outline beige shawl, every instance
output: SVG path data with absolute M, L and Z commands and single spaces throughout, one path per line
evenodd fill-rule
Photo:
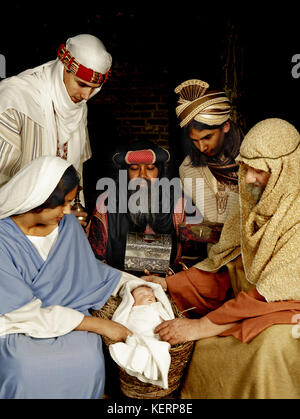
M 209 257 L 195 266 L 200 269 L 208 271 L 216 271 L 241 254 L 246 278 L 251 284 L 255 284 L 259 293 L 265 297 L 267 301 L 290 300 L 300 300 L 300 183 L 299 179 L 300 171 L 300 136 L 297 130 L 290 124 L 283 120 L 274 118 L 262 121 L 255 125 L 245 137 L 240 150 L 240 154 L 236 160 L 257 169 L 267 171 L 271 173 L 269 180 L 259 202 L 255 203 L 244 180 L 246 171 L 245 166 L 241 164 L 239 172 L 240 204 L 240 213 L 234 214 L 226 220 L 219 243 L 212 247 Z

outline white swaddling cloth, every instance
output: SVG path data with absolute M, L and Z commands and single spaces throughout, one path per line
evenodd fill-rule
M 169 350 L 171 344 L 160 340 L 159 336 L 154 334 L 154 328 L 164 320 L 170 320 L 175 317 L 170 303 L 168 298 L 160 285 L 154 283 L 146 282 L 141 279 L 133 279 L 124 284 L 119 293 L 122 298 L 122 300 L 111 319 L 122 324 L 132 331 L 134 335 L 128 336 L 125 343 L 121 342 L 116 343 L 109 346 L 110 353 L 115 362 L 126 371 L 129 375 L 134 376 L 143 382 L 152 384 L 168 389 L 168 373 L 171 361 Z M 151 287 L 157 300 L 158 301 L 149 305 L 141 305 L 133 306 L 134 300 L 131 291 L 140 286 L 146 286 Z

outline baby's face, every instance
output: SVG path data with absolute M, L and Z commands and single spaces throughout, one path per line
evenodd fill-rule
M 135 301 L 134 305 L 148 305 L 153 303 L 156 302 L 156 299 L 153 292 L 151 288 L 144 286 L 140 286 L 132 291 L 132 295 L 133 295 Z

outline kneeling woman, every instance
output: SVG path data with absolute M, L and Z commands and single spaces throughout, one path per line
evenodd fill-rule
M 0 398 L 101 398 L 103 394 L 105 374 L 101 335 L 105 335 L 116 341 L 124 340 L 131 332 L 123 326 L 112 321 L 89 316 L 89 308 L 100 309 L 124 279 L 125 274 L 102 263 L 96 259 L 81 226 L 71 213 L 70 206 L 76 194 L 79 181 L 76 171 L 68 162 L 56 157 L 40 157 L 27 165 L 0 189 L 0 392 Z

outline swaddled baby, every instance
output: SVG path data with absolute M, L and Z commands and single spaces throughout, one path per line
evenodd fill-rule
M 162 312 L 163 308 L 161 303 L 157 301 L 153 291 L 150 287 L 141 285 L 133 290 L 131 293 L 134 299 L 134 305 L 133 305 L 128 318 L 127 326 L 133 333 L 140 334 L 151 337 L 155 337 L 154 330 L 160 323 L 164 320 Z M 155 336 L 159 339 L 158 335 Z
M 169 343 L 160 340 L 159 335 L 154 334 L 155 327 L 165 320 L 171 320 L 174 316 L 169 300 L 160 285 L 143 281 L 139 279 L 127 282 L 122 293 L 123 300 L 111 319 L 124 325 L 133 332 L 133 335 L 128 336 L 125 343 L 121 342 L 116 343 L 109 346 L 110 353 L 115 362 L 124 369 L 127 373 L 136 377 L 142 381 L 157 385 L 168 389 L 168 372 L 171 361 L 169 351 L 170 347 Z

